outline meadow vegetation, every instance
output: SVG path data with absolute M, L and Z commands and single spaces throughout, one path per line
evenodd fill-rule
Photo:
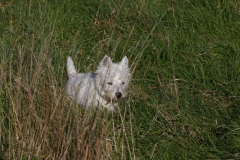
M 100 1 L 94 0 L 88 1 L 40 0 L 0 1 L 0 153 L 0 159 L 240 159 L 240 31 L 240 3 L 236 0 L 207 0 L 203 1 L 195 0 L 146 0 Z M 119 104 L 119 109 L 115 114 L 102 110 L 86 110 L 70 101 L 65 94 L 65 86 L 67 81 L 66 66 L 67 56 L 71 56 L 75 62 L 76 68 L 83 72 L 94 72 L 104 55 L 109 55 L 117 63 L 125 54 L 128 58 L 133 76 L 128 92 L 128 96 Z

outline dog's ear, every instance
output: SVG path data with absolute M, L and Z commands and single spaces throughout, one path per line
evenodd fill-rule
M 105 56 L 100 63 L 100 66 L 105 66 L 107 69 L 109 66 L 112 62 L 111 58 L 105 55 Z
M 128 58 L 125 56 L 124 56 L 119 64 L 122 69 L 128 68 Z

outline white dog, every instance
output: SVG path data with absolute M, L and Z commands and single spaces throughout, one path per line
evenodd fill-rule
M 97 69 L 96 73 L 77 73 L 72 60 L 69 56 L 67 62 L 67 70 L 69 79 L 67 83 L 67 94 L 79 104 L 87 108 L 91 107 L 95 107 L 102 106 L 112 111 L 116 108 L 118 100 L 119 100 L 126 95 L 126 90 L 128 86 L 131 75 L 130 70 L 128 66 L 128 60 L 126 56 L 118 63 L 112 63 L 111 57 L 105 56 L 100 63 Z

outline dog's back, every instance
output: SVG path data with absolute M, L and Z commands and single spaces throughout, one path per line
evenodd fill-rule
M 77 72 L 74 77 L 70 77 L 67 84 L 67 94 L 79 104 L 86 107 L 87 108 L 91 106 L 93 106 L 96 104 L 92 104 L 92 103 L 96 97 L 96 96 L 94 93 L 94 79 L 96 75 L 91 73 L 84 74 L 82 73 L 77 74 Z

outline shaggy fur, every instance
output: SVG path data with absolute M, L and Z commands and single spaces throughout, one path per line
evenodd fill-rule
M 69 56 L 67 62 L 67 70 L 69 79 L 67 83 L 67 94 L 79 104 L 87 108 L 94 107 L 103 106 L 109 110 L 114 111 L 117 105 L 119 100 L 126 95 L 126 90 L 128 86 L 131 75 L 130 70 L 128 66 L 128 60 L 126 56 L 118 63 L 112 63 L 111 57 L 105 56 L 100 63 L 95 73 L 77 73 L 72 60 Z

